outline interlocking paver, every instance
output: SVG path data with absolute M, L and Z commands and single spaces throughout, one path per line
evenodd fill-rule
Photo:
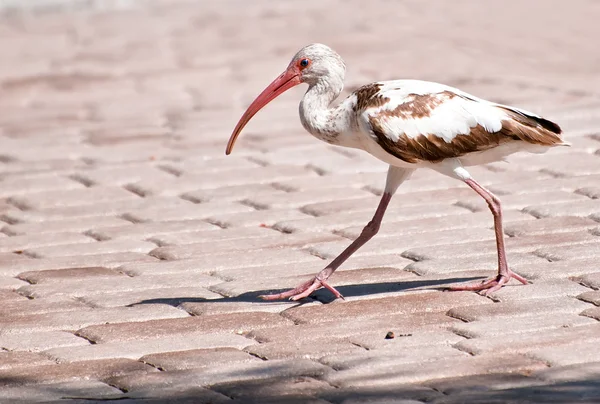
M 0 335 L 0 347 L 12 352 L 19 351 L 39 352 L 54 348 L 69 347 L 89 345 L 89 341 L 82 338 L 78 337 L 71 333 L 63 331 L 48 331 L 46 332 L 37 332 L 31 333 L 25 340 L 22 334 L 8 334 Z
M 140 360 L 162 370 L 170 371 L 171 370 L 180 370 L 211 367 L 236 362 L 256 362 L 262 360 L 255 356 L 251 355 L 244 351 L 233 348 L 213 348 L 211 349 L 201 349 L 180 351 L 168 352 L 147 355 L 143 356 Z
M 449 310 L 448 314 L 453 317 L 466 321 L 474 321 L 482 319 L 496 318 L 499 321 L 506 321 L 507 317 L 513 318 L 519 316 L 527 316 L 533 313 L 578 313 L 590 306 L 573 298 L 562 297 L 547 299 L 541 298 L 522 301 L 508 302 L 502 302 L 491 305 L 471 306 L 458 306 Z
M 4 275 L 10 275 L 15 276 L 22 272 L 29 271 L 45 270 L 88 267 L 101 266 L 109 268 L 113 268 L 118 267 L 128 262 L 156 262 L 157 259 L 141 253 L 131 252 L 123 252 L 121 253 L 95 254 L 79 256 L 74 255 L 70 256 L 36 259 L 30 258 L 26 259 L 8 260 L 0 262 L 0 273 Z
M 542 218 L 535 220 L 525 220 L 521 222 L 517 222 L 507 223 L 504 228 L 505 234 L 512 237 L 518 236 L 544 234 L 562 232 L 571 232 L 579 230 L 588 230 L 597 227 L 597 222 L 589 218 L 572 216 L 559 216 L 555 217 Z
M 228 403 L 421 403 L 594 402 L 600 395 L 598 358 L 595 352 L 600 317 L 598 292 L 600 147 L 600 74 L 590 67 L 600 64 L 593 38 L 598 37 L 598 7 L 590 0 L 567 2 L 551 0 L 532 14 L 529 6 L 514 0 L 474 7 L 466 1 L 449 4 L 436 0 L 413 7 L 407 3 L 375 1 L 366 12 L 361 1 L 246 2 L 224 1 L 81 2 L 103 11 L 75 9 L 73 0 L 52 0 L 54 7 L 38 13 L 42 0 L 8 3 L 17 10 L 5 14 L 0 3 L 0 109 L 0 357 L 1 401 L 18 402 Z M 472 175 L 502 199 L 509 265 L 533 284 L 512 283 L 487 298 L 470 292 L 442 292 L 447 285 L 492 276 L 497 268 L 492 217 L 484 202 L 464 184 L 429 170 L 417 170 L 393 198 L 378 236 L 340 267 L 331 281 L 348 299 L 335 302 L 325 289 L 300 302 L 264 302 L 255 295 L 306 281 L 356 238 L 373 215 L 384 186 L 386 165 L 363 152 L 324 144 L 305 133 L 298 119 L 298 101 L 304 89 L 291 90 L 252 119 L 230 157 L 224 153 L 228 133 L 252 100 L 280 70 L 296 49 L 316 38 L 337 50 L 347 62 L 346 88 L 340 98 L 370 81 L 407 77 L 441 82 L 496 102 L 528 109 L 560 124 L 571 146 L 540 154 L 517 153 L 500 162 L 468 168 Z M 399 14 L 412 24 L 397 24 Z M 412 38 L 400 48 L 397 38 Z
M 99 343 L 138 340 L 168 336 L 173 334 L 220 333 L 230 332 L 241 333 L 256 329 L 284 325 L 292 325 L 292 322 L 276 314 L 255 312 L 230 314 L 226 315 L 200 316 L 189 317 L 181 310 L 182 315 L 172 317 L 168 320 L 142 321 L 138 323 L 130 322 L 122 322 L 114 324 L 95 325 L 78 330 L 77 335 L 82 336 L 89 340 Z
M 204 349 L 222 347 L 244 348 L 256 343 L 240 335 L 220 333 L 192 332 L 191 333 L 170 335 L 162 338 L 144 338 L 143 341 L 137 340 L 119 341 L 97 344 L 54 348 L 44 351 L 44 355 L 61 363 L 118 358 L 138 359 L 143 356 L 155 353 L 196 349 Z
M 65 381 L 105 379 L 127 375 L 133 375 L 140 376 L 144 374 L 158 372 L 157 369 L 137 361 L 126 359 L 113 359 L 109 360 L 88 361 L 58 364 L 51 360 L 49 364 L 39 364 L 33 367 L 15 367 L 8 369 L 0 370 L 0 376 L 4 382 L 4 386 L 33 384 L 40 383 L 49 383 L 61 381 Z
M 87 231 L 91 234 L 99 229 L 110 228 L 127 224 L 132 224 L 118 217 L 104 216 L 94 216 L 96 217 L 81 218 L 66 220 L 50 221 L 46 221 L 39 223 L 21 223 L 4 226 L 1 230 L 7 234 L 13 236 L 28 234 L 40 234 L 62 232 L 79 232 L 83 233 Z
M 186 313 L 171 306 L 155 304 L 157 305 L 145 306 L 123 307 L 111 309 L 87 309 L 75 310 L 64 312 L 54 312 L 50 314 L 34 314 L 26 316 L 9 316 L 3 317 L 0 321 L 0 326 L 5 334 L 16 333 L 24 334 L 36 331 L 69 330 L 76 330 L 80 328 L 96 324 L 102 324 L 136 322 L 161 318 L 168 319 L 188 317 Z

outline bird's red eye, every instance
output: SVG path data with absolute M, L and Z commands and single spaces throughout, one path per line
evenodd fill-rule
M 299 60 L 298 64 L 301 69 L 303 69 L 309 66 L 311 62 L 311 60 L 306 58 Z

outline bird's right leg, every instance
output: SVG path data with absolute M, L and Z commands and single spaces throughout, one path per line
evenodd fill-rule
M 342 263 L 346 261 L 349 257 L 373 237 L 379 230 L 384 214 L 393 195 L 400 184 L 410 177 L 413 171 L 412 169 L 403 169 L 396 167 L 390 166 L 387 177 L 385 189 L 376 211 L 372 219 L 363 229 L 360 235 L 337 257 L 313 278 L 295 288 L 288 291 L 276 294 L 264 295 L 258 296 L 264 300 L 274 300 L 283 299 L 298 300 L 308 296 L 317 289 L 324 287 L 331 291 L 337 299 L 344 297 L 334 288 L 327 283 L 328 279 Z

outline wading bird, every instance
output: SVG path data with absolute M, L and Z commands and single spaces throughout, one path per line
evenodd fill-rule
M 250 105 L 236 126 L 227 144 L 226 155 L 230 153 L 242 129 L 259 110 L 286 90 L 303 83 L 309 86 L 299 106 L 301 124 L 311 135 L 330 144 L 364 150 L 389 165 L 384 193 L 373 217 L 355 241 L 313 278 L 293 289 L 282 293 L 260 296 L 266 300 L 289 298 L 296 301 L 324 286 L 338 298 L 343 296 L 328 283 L 328 279 L 340 265 L 377 233 L 388 204 L 399 185 L 409 177 L 416 168 L 427 168 L 464 182 L 486 201 L 493 216 L 498 257 L 498 272 L 495 277 L 473 284 L 453 286 L 450 290 L 472 290 L 487 294 L 498 290 L 512 278 L 526 284 L 527 280 L 508 268 L 504 243 L 501 205 L 499 199 L 475 180 L 465 168 L 501 160 L 511 154 L 521 151 L 541 153 L 554 146 L 569 145 L 561 139 L 561 129 L 557 124 L 524 110 L 483 100 L 454 88 L 433 82 L 413 80 L 399 80 L 376 82 L 361 87 L 336 106 L 331 105 L 342 91 L 346 65 L 341 57 L 329 47 L 321 44 L 312 44 L 303 48 L 295 55 L 285 71 L 270 84 Z

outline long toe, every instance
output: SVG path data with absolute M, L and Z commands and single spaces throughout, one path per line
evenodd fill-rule
M 510 270 L 509 269 L 506 273 L 500 274 L 493 278 L 488 279 L 481 282 L 463 285 L 450 286 L 448 289 L 454 291 L 476 291 L 486 296 L 499 290 L 513 278 L 524 284 L 529 284 L 526 279 Z
M 269 301 L 274 300 L 280 300 L 285 299 L 292 298 L 302 293 L 308 289 L 314 283 L 315 279 L 313 278 L 306 282 L 293 289 L 291 289 L 285 292 L 275 294 L 261 295 L 258 296 L 260 299 Z M 297 300 L 296 298 L 291 300 Z

